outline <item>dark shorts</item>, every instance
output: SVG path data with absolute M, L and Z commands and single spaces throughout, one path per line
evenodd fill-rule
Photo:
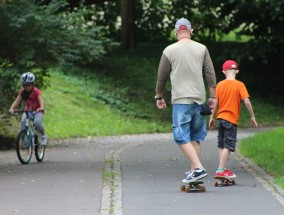
M 236 144 L 237 138 L 237 130 L 238 126 L 227 121 L 222 119 L 217 119 L 218 137 L 218 149 L 219 147 L 221 149 L 226 148 L 233 152 L 235 151 Z

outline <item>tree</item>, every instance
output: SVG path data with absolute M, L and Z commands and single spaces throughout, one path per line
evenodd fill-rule
M 0 108 L 6 108 L 8 102 L 10 102 L 10 96 L 14 95 L 19 83 L 19 78 L 22 73 L 29 71 L 34 72 L 37 78 L 37 85 L 41 87 L 47 83 L 42 80 L 49 75 L 48 67 L 51 65 L 69 66 L 74 65 L 87 65 L 96 61 L 113 48 L 117 46 L 111 39 L 104 37 L 105 28 L 101 26 L 94 26 L 92 22 L 85 20 L 84 16 L 88 16 L 88 11 L 84 8 L 80 8 L 75 11 L 70 12 L 64 10 L 67 6 L 65 1 L 53 1 L 47 5 L 39 5 L 33 2 L 24 0 L 14 0 L 7 4 L 0 4 L 0 12 L 1 16 L 0 23 L 0 90 L 1 93 L 0 100 Z
M 134 1 L 132 0 L 121 0 L 121 46 L 122 49 L 131 49 L 136 48 L 136 27 L 134 23 L 135 18 L 134 17 Z

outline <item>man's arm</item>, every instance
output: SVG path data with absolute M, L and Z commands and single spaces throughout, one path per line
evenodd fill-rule
M 163 97 L 163 93 L 165 89 L 167 81 L 168 78 L 171 71 L 171 65 L 168 59 L 165 54 L 162 54 L 159 65 L 157 78 L 156 91 L 156 97 L 161 98 L 159 97 Z
M 216 102 L 216 77 L 214 68 L 209 52 L 207 48 L 206 49 L 204 59 L 203 69 L 205 77 L 206 78 L 209 90 L 210 98 L 209 96 L 208 103 L 209 105 L 212 109 L 216 107 L 217 103 Z
M 216 77 L 214 68 L 209 52 L 207 48 L 206 49 L 204 59 L 203 68 L 204 74 L 207 81 L 209 87 L 214 88 L 216 87 Z M 214 95 L 210 94 L 211 97 L 215 97 L 216 96 L 215 92 Z

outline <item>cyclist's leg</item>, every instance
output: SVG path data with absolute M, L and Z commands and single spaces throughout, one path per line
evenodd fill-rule
M 43 119 L 43 115 L 44 116 L 42 112 L 38 112 L 34 114 L 34 125 L 39 132 L 43 135 L 45 135 L 45 131 L 44 127 L 42 123 Z
M 23 113 L 21 121 L 21 130 L 19 131 L 23 131 L 25 129 L 26 123 L 26 117 L 27 119 L 26 113 Z
M 37 112 L 36 114 L 35 112 L 34 119 L 34 124 L 36 128 L 39 132 L 41 135 L 41 140 L 40 144 L 43 145 L 47 145 L 48 141 L 48 140 L 44 127 L 42 123 L 43 119 L 43 115 L 44 116 L 42 112 Z

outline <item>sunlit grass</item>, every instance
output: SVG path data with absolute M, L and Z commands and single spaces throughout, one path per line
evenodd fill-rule
M 136 118 L 122 114 L 113 107 L 93 101 L 95 100 L 85 89 L 84 82 L 71 76 L 68 77 L 58 72 L 53 72 L 51 79 L 51 87 L 43 91 L 43 97 L 44 95 L 46 109 L 44 121 L 47 132 L 50 138 L 68 138 L 75 137 L 98 136 L 111 135 L 128 134 L 152 132 L 156 132 L 164 129 L 156 123 Z M 95 88 L 96 83 L 93 84 Z

